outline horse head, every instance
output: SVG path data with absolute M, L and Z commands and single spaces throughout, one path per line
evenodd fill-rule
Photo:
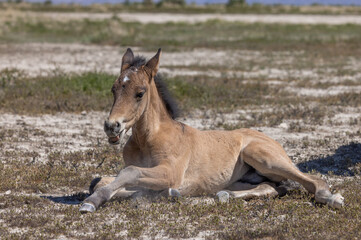
M 104 130 L 108 137 L 111 144 L 119 144 L 125 132 L 129 130 L 140 118 L 146 109 L 150 100 L 150 86 L 158 70 L 160 57 L 161 53 L 161 49 L 159 49 L 155 56 L 147 62 L 142 64 L 134 65 L 135 58 L 132 50 L 128 48 L 122 59 L 120 75 L 114 83 L 111 90 L 113 94 L 114 100 L 108 119 L 104 122 Z

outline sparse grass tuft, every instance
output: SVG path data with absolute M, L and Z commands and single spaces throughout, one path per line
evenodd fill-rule
M 153 23 L 145 24 L 133 22 L 124 22 L 115 16 L 109 19 L 93 20 L 88 19 L 80 20 L 66 20 L 60 21 L 42 17 L 34 18 L 23 16 L 0 24 L 4 30 L 0 32 L 0 42 L 10 43 L 19 42 L 75 42 L 108 45 L 135 46 L 145 49 L 156 49 L 161 46 L 168 51 L 178 51 L 187 49 L 202 48 L 225 49 L 242 49 L 246 50 L 275 51 L 283 50 L 287 51 L 304 50 L 327 56 L 354 55 L 360 54 L 359 43 L 361 39 L 361 26 L 352 24 L 338 25 L 311 25 L 246 23 L 215 20 L 195 24 L 187 23 L 174 23 L 170 22 L 158 24 Z
M 318 100 L 324 104 L 338 106 L 358 107 L 360 107 L 361 105 L 361 94 L 358 92 L 352 92 L 348 93 L 343 93 L 336 95 L 332 96 L 328 96 L 321 98 Z
M 122 166 L 122 160 L 121 153 L 116 152 L 113 148 L 108 147 L 101 149 L 94 149 L 83 152 L 82 151 L 65 153 L 55 152 L 48 153 L 48 159 L 46 163 L 38 162 L 33 158 L 37 156 L 37 152 L 26 152 L 27 156 L 22 152 L 13 151 L 4 153 L 6 158 L 0 162 L 0 169 L 2 173 L 0 176 L 0 193 L 9 190 L 18 192 L 41 193 L 45 193 L 50 190 L 54 192 L 55 189 L 68 188 L 79 191 L 87 188 L 94 175 L 101 174 L 116 175 Z M 20 158 L 27 158 L 19 164 L 15 159 L 22 157 Z
M 2 109 L 16 113 L 52 113 L 60 111 L 78 112 L 85 110 L 97 110 L 106 111 L 110 109 L 111 103 L 111 94 L 110 89 L 116 77 L 108 74 L 95 72 L 91 73 L 77 74 L 72 75 L 62 74 L 56 75 L 52 77 L 38 77 L 34 78 L 22 77 L 17 77 L 16 71 L 9 73 L 12 84 L 6 84 L 2 95 L 0 95 L 0 106 Z M 8 74 L 8 69 L 4 71 Z
M 336 106 L 346 106 L 359 107 L 361 103 L 360 94 L 354 92 L 324 97 L 299 97 L 276 86 L 269 85 L 266 81 L 254 81 L 245 83 L 240 80 L 232 78 L 219 79 L 202 76 L 186 77 L 176 77 L 165 79 L 170 91 L 176 98 L 185 112 L 198 108 L 210 108 L 228 110 L 236 109 L 240 107 L 268 105 L 273 106 L 274 110 L 253 113 L 252 120 L 246 121 L 245 127 L 256 126 L 260 123 L 270 126 L 277 126 L 285 119 L 301 119 L 306 123 L 321 124 L 326 117 L 332 117 L 334 113 L 326 108 L 324 104 Z M 116 77 L 105 73 L 97 72 L 91 72 L 79 74 L 64 74 L 60 73 L 54 76 L 46 77 L 27 77 L 15 70 L 6 70 L 0 72 L 3 77 L 4 87 L 0 93 L 0 106 L 3 110 L 15 113 L 27 113 L 34 114 L 53 113 L 61 111 L 71 112 L 92 111 L 108 111 L 113 103 L 110 89 Z
M 243 83 L 237 79 L 211 79 L 207 77 L 199 76 L 197 77 L 185 79 L 178 77 L 166 79 L 168 85 L 170 90 L 181 103 L 184 109 L 188 109 L 200 107 L 225 108 L 233 109 L 237 106 L 254 105 L 259 105 L 265 102 L 265 98 L 269 99 L 266 101 L 273 101 L 269 97 L 277 94 L 282 95 L 279 89 L 273 88 L 267 84 L 263 83 L 260 81 L 252 83 Z

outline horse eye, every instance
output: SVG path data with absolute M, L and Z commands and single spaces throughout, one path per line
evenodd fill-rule
M 140 92 L 136 94 L 136 98 L 141 99 L 143 97 L 144 93 L 145 92 Z

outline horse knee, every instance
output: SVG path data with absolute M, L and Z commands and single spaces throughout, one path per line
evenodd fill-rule
M 98 189 L 101 187 L 105 186 L 113 181 L 114 181 L 115 178 L 113 177 L 98 177 L 96 178 L 95 178 L 91 181 L 89 189 L 90 194 L 92 194 Z

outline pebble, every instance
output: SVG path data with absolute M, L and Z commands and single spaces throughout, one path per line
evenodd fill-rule
M 279 127 L 284 129 L 288 129 L 289 127 L 287 123 L 281 123 L 279 126 Z
M 281 221 L 284 221 L 286 219 L 287 215 L 280 215 L 276 217 L 278 218 L 277 219 Z

